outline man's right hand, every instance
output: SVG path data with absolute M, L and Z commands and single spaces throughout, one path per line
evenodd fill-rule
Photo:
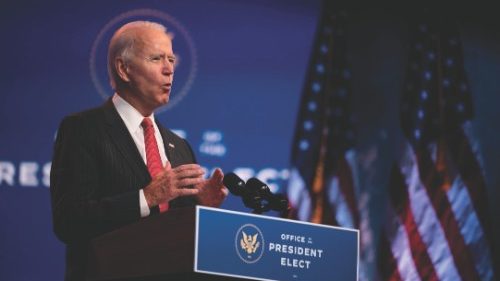
M 191 187 L 200 183 L 203 181 L 204 171 L 198 164 L 187 164 L 172 168 L 170 162 L 167 162 L 166 166 L 163 171 L 156 176 L 151 182 L 150 184 L 143 189 L 144 195 L 148 205 L 150 208 L 182 196 L 198 195 L 199 190 Z

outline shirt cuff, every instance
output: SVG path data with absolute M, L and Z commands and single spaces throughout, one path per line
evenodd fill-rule
M 146 217 L 150 215 L 150 209 L 147 203 L 144 193 L 143 189 L 141 189 L 140 188 L 139 193 L 140 212 L 141 217 Z

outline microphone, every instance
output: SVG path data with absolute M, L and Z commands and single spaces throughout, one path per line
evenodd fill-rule
M 224 175 L 223 179 L 223 183 L 233 195 L 240 196 L 242 196 L 245 192 L 245 182 L 238 176 L 234 173 L 232 172 L 225 175 Z
M 262 198 L 268 202 L 265 209 L 269 210 L 273 210 L 277 211 L 284 212 L 288 210 L 289 204 L 288 199 L 284 195 L 280 194 L 273 194 L 268 186 L 257 178 L 251 178 L 247 181 L 246 185 L 248 189 L 253 191 L 259 194 Z
M 282 194 L 274 194 L 273 199 L 269 202 L 271 202 L 271 209 L 272 209 L 276 211 L 283 212 L 286 214 L 288 213 L 290 206 L 289 207 L 289 202 L 286 196 Z
M 245 188 L 246 184 L 241 178 L 232 172 L 225 175 L 223 179 L 223 183 L 233 195 L 242 197 L 243 202 L 245 206 L 254 210 L 254 212 L 262 212 L 264 206 L 262 202 L 262 198 L 259 193 L 249 189 Z

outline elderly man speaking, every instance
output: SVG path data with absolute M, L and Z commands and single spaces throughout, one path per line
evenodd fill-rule
M 217 168 L 210 178 L 205 179 L 203 169 L 196 163 L 194 154 L 187 142 L 162 126 L 155 118 L 154 111 L 169 102 L 173 80 L 175 59 L 170 38 L 165 27 L 157 23 L 142 21 L 126 23 L 114 33 L 109 45 L 108 56 L 108 72 L 115 94 L 102 106 L 65 117 L 60 125 L 55 145 L 51 173 L 51 193 L 54 230 L 58 238 L 66 244 L 66 280 L 83 280 L 85 276 L 88 243 L 94 237 L 154 214 L 178 207 L 198 204 L 218 207 L 227 195 L 227 190 L 222 183 L 224 173 Z

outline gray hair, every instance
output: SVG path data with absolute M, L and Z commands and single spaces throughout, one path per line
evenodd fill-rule
M 133 21 L 122 26 L 115 32 L 110 41 L 108 49 L 108 73 L 111 86 L 115 91 L 118 83 L 122 80 L 119 76 L 115 67 L 115 62 L 116 58 L 122 58 L 126 64 L 129 61 L 137 40 L 136 32 L 142 28 L 147 28 L 159 30 L 170 36 L 167 32 L 166 27 L 158 23 L 149 21 Z

